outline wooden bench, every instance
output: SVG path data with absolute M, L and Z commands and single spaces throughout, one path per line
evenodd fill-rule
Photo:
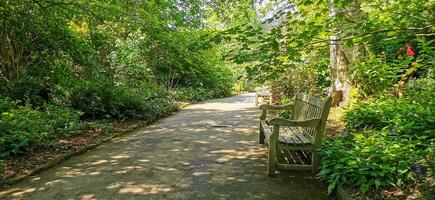
M 323 100 L 307 94 L 296 94 L 294 105 L 269 105 L 265 104 L 258 107 L 263 110 L 260 120 L 260 125 L 259 144 L 267 143 L 269 147 L 268 154 L 268 175 L 271 176 L 275 175 L 275 169 L 312 170 L 313 174 L 317 170 L 319 163 L 319 157 L 316 151 L 320 146 L 323 133 L 331 105 L 332 98 L 330 97 Z M 266 120 L 267 112 L 272 110 L 276 111 L 283 110 L 292 110 L 290 120 L 279 118 L 274 118 L 270 120 Z

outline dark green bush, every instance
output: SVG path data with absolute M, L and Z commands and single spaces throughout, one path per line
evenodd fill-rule
M 412 181 L 419 176 L 412 172 L 414 166 L 419 165 L 425 168 L 430 168 L 429 163 L 425 162 L 433 153 L 435 141 L 435 104 L 433 100 L 434 92 L 434 80 L 428 78 L 410 82 L 405 90 L 403 98 L 389 97 L 382 97 L 371 102 L 365 103 L 346 113 L 345 117 L 346 127 L 346 137 L 326 140 L 320 152 L 323 160 L 319 177 L 329 183 L 329 191 L 333 190 L 339 184 L 349 187 L 358 188 L 364 193 L 373 188 L 401 186 Z
M 139 89 L 120 86 L 116 86 L 108 84 L 100 84 L 93 82 L 87 82 L 74 87 L 70 96 L 71 106 L 76 109 L 80 110 L 84 112 L 84 116 L 90 118 L 105 118 L 126 119 L 130 118 L 147 120 L 152 121 L 157 118 L 159 118 L 177 110 L 176 105 L 169 101 L 169 95 L 161 89 L 157 87 L 148 86 L 146 89 Z
M 174 96 L 175 100 L 181 101 L 192 102 L 196 102 L 203 101 L 208 99 L 224 97 L 230 95 L 225 92 L 221 91 L 216 91 L 212 89 L 200 88 L 186 87 L 182 87 L 174 91 Z
M 406 58 L 395 60 L 395 63 L 387 63 L 386 58 L 371 56 L 362 61 L 357 61 L 352 69 L 352 80 L 354 84 L 358 86 L 360 93 L 364 96 L 377 95 L 391 88 L 398 80 L 398 75 L 412 62 L 411 58 L 405 59 Z
M 278 92 L 285 98 L 293 98 L 296 94 L 300 92 L 304 92 L 312 94 L 318 94 L 322 91 L 317 90 L 321 87 L 317 87 L 317 76 L 316 71 L 313 67 L 307 66 L 301 64 L 291 68 L 287 69 L 283 75 L 278 77 L 276 80 L 272 81 L 271 86 L 274 90 Z
M 55 134 L 60 134 L 64 136 L 68 137 L 77 133 L 78 133 L 86 127 L 81 120 L 80 122 L 80 118 L 83 114 L 83 113 L 67 107 L 61 107 L 50 104 L 46 104 L 43 108 L 39 110 L 42 113 L 44 113 L 44 117 L 47 122 L 52 128 Z
M 280 111 L 279 114 L 279 116 L 283 118 L 288 119 L 290 118 L 292 113 L 291 114 L 291 110 L 283 110 L 285 111 Z M 294 104 L 294 99 L 292 98 L 290 99 L 281 99 L 280 104 L 283 105 L 290 104 Z
M 59 107 L 51 105 L 46 105 L 39 109 L 32 108 L 28 105 L 22 106 L 15 106 L 7 110 L 2 110 L 0 118 L 0 158 L 10 155 L 21 153 L 45 144 L 49 139 L 54 137 L 57 134 L 61 134 L 64 136 L 70 136 L 83 128 L 82 124 L 79 120 L 81 113 L 72 109 Z M 8 100 L 2 99 L 0 101 L 2 105 L 12 105 Z
M 6 97 L 0 97 L 0 113 L 2 113 L 10 110 L 14 108 L 15 108 L 15 104 L 10 98 Z
M 434 137 L 435 127 L 435 103 L 433 99 L 435 92 L 433 88 L 434 80 L 430 79 L 424 79 L 422 80 L 413 82 L 407 87 L 403 98 L 381 98 L 369 103 L 365 103 L 358 107 L 346 113 L 344 120 L 346 122 L 348 131 L 360 131 L 366 129 L 373 129 L 380 130 L 385 128 L 389 129 L 391 134 L 401 134 L 401 135 Z
M 388 132 L 382 131 L 368 131 L 371 133 L 357 133 L 353 139 L 349 141 L 339 138 L 326 140 L 323 145 L 321 153 L 322 159 L 322 163 L 320 171 L 318 175 L 320 179 L 325 181 L 329 184 L 328 188 L 328 192 L 332 192 L 335 187 L 340 184 L 347 187 L 359 188 L 364 194 L 370 189 L 383 187 L 400 186 L 413 180 L 417 177 L 412 171 L 412 166 L 422 161 L 430 152 L 417 146 L 426 141 L 416 141 L 408 139 L 395 139 L 388 136 Z
M 360 131 L 364 129 L 373 129 L 380 130 L 388 127 L 392 134 L 402 134 L 418 136 L 426 135 L 430 135 L 429 131 L 434 131 L 433 121 L 434 123 L 434 109 L 427 106 L 435 106 L 432 102 L 428 102 L 428 105 L 422 105 L 410 99 L 396 99 L 382 98 L 371 103 L 367 103 L 347 113 L 345 117 L 348 129 Z

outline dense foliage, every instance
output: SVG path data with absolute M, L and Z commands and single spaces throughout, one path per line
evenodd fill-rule
M 55 1 L 49 0 L 27 1 L 15 1 L 7 0 L 0 3 L 0 158 L 26 152 L 45 144 L 60 134 L 67 137 L 84 130 L 83 121 L 90 120 L 140 120 L 150 122 L 168 115 L 178 109 L 177 101 L 198 101 L 230 95 L 235 81 L 232 70 L 226 66 L 222 59 L 222 45 L 207 42 L 213 35 L 206 23 L 224 23 L 217 20 L 204 20 L 218 14 L 220 4 L 212 2 L 207 3 L 207 9 L 198 1 L 180 1 L 176 0 L 160 1 Z
M 0 157 L 3 157 L 23 152 L 32 148 L 36 148 L 46 144 L 47 141 L 55 138 L 57 134 L 61 134 L 63 136 L 71 136 L 84 128 L 84 124 L 79 119 L 82 113 L 69 108 L 60 107 L 52 105 L 45 105 L 41 108 L 37 109 L 33 109 L 28 105 L 18 106 L 17 103 L 8 98 L 0 99 L 0 109 L 1 113 L 0 120 Z
M 346 113 L 345 119 L 347 127 L 344 137 L 327 140 L 324 145 L 322 152 L 324 159 L 319 177 L 330 182 L 329 189 L 332 190 L 338 183 L 347 186 L 359 187 L 364 194 L 371 188 L 396 186 L 400 187 L 417 179 L 427 175 L 427 169 L 430 165 L 429 159 L 433 154 L 435 142 L 435 105 L 433 99 L 435 92 L 433 87 L 434 79 L 422 79 L 409 84 L 403 98 L 388 98 L 384 97 L 362 104 Z
M 426 136 L 427 137 L 431 136 L 435 130 L 434 122 L 435 118 L 435 103 L 433 100 L 433 95 L 435 94 L 435 90 L 433 86 L 435 83 L 435 79 L 422 79 L 417 81 L 413 81 L 406 87 L 404 98 L 392 98 L 382 97 L 371 102 L 362 104 L 356 108 L 347 113 L 344 120 L 347 124 L 347 128 L 353 131 L 361 131 L 367 129 L 381 130 L 387 127 L 391 133 L 416 137 Z

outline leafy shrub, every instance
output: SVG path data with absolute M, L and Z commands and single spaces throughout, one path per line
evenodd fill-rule
M 33 106 L 41 106 L 45 103 L 51 103 L 52 99 L 57 96 L 54 92 L 58 88 L 65 88 L 78 83 L 77 76 L 73 73 L 71 56 L 61 55 L 45 55 L 48 53 L 39 52 L 31 56 L 37 60 L 33 61 L 39 64 L 36 71 L 31 67 L 25 67 L 20 71 L 19 78 L 4 82 L 0 81 L 0 94 L 10 97 L 11 99 L 18 100 L 25 104 L 30 104 Z
M 146 79 L 151 78 L 151 71 L 150 67 L 146 65 L 145 56 L 143 52 L 145 50 L 140 48 L 146 44 L 144 44 L 146 37 L 138 31 L 135 33 L 130 33 L 128 38 L 125 40 L 117 39 L 115 44 L 116 50 L 112 51 L 108 57 L 110 62 L 110 66 L 114 73 L 114 78 L 116 83 L 132 87 L 136 87 Z
M 346 113 L 344 120 L 347 124 L 346 128 L 351 131 L 351 130 L 360 131 L 364 129 L 373 129 L 380 130 L 386 127 L 390 130 L 391 134 L 398 134 L 416 136 L 423 136 L 432 137 L 435 130 L 434 122 L 435 120 L 435 103 L 432 98 L 435 94 L 435 89 L 432 87 L 435 81 L 427 79 L 421 81 L 410 83 L 405 92 L 405 98 L 381 98 L 369 103 L 365 103 L 354 109 Z
M 7 97 L 3 98 L 0 97 L 0 113 L 2 113 L 10 110 L 14 108 L 15 108 L 15 104 L 11 99 Z
M 111 89 L 114 85 L 104 82 L 105 83 L 99 82 L 92 82 L 82 82 L 72 87 L 69 96 L 66 96 L 64 102 L 69 102 L 73 108 L 77 109 L 83 112 L 85 118 L 98 118 L 103 116 L 110 112 L 107 111 L 107 103 L 112 102 L 111 99 L 113 95 Z M 111 117 L 108 114 L 107 117 Z
M 52 128 L 54 132 L 53 133 L 61 134 L 64 136 L 68 137 L 77 133 L 81 131 L 86 126 L 80 121 L 80 117 L 84 114 L 83 113 L 67 107 L 61 107 L 50 104 L 46 104 L 39 112 L 44 113 L 45 119 Z
M 429 156 L 433 155 L 435 131 L 435 105 L 433 99 L 435 89 L 433 88 L 434 80 L 430 79 L 422 79 L 408 84 L 403 98 L 385 97 L 365 103 L 346 113 L 345 117 L 347 137 L 325 140 L 321 152 L 323 160 L 319 177 L 329 183 L 329 192 L 339 184 L 350 187 L 358 187 L 364 193 L 373 188 L 400 186 L 415 179 L 417 173 L 412 170 L 415 165 L 427 165 L 422 162 Z
M 343 186 L 359 188 L 364 194 L 371 188 L 377 188 L 391 186 L 401 186 L 406 183 L 412 181 L 415 177 L 412 172 L 412 166 L 421 161 L 430 152 L 418 148 L 419 143 L 408 139 L 402 139 L 398 140 L 387 137 L 388 133 L 384 131 L 369 131 L 370 133 L 355 134 L 355 137 L 351 141 L 346 141 L 341 138 L 326 140 L 323 145 L 321 153 L 322 159 L 322 163 L 320 171 L 318 175 L 320 179 L 329 183 L 328 192 L 331 192 L 337 185 L 342 184 Z
M 113 85 L 105 83 L 96 83 L 88 82 L 88 83 L 77 85 L 73 90 L 70 97 L 71 105 L 72 107 L 82 111 L 85 113 L 84 117 L 99 118 L 106 118 L 125 119 L 129 118 L 142 119 L 153 121 L 155 119 L 166 115 L 178 109 L 176 106 L 167 99 L 169 99 L 168 94 L 161 89 L 157 87 L 149 85 L 146 89 L 139 89 Z
M 291 110 L 284 110 L 279 112 L 279 117 L 287 119 L 290 119 L 292 112 L 291 114 Z M 280 104 L 280 105 L 293 104 L 294 104 L 294 99 L 281 99 Z
M 412 60 L 410 59 L 405 59 L 397 60 L 396 63 L 387 63 L 385 59 L 372 56 L 362 61 L 356 61 L 354 66 L 352 68 L 352 72 L 351 74 L 352 80 L 359 88 L 360 93 L 364 96 L 377 95 L 390 88 L 396 83 L 398 79 L 398 75 L 403 69 L 407 67 Z
M 29 105 L 21 106 L 14 106 L 14 107 L 8 110 L 2 110 L 0 118 L 0 158 L 10 155 L 21 153 L 33 148 L 43 145 L 48 139 L 52 138 L 57 134 L 61 134 L 65 136 L 69 136 L 82 129 L 82 125 L 79 120 L 81 113 L 68 108 L 63 108 L 51 105 L 47 105 L 40 109 L 32 109 Z M 1 102 L 8 101 L 3 99 Z
M 200 88 L 186 87 L 182 87 L 174 91 L 174 96 L 175 100 L 181 101 L 194 102 L 204 101 L 205 100 L 218 97 L 223 97 L 215 92 L 217 91 L 211 90 L 213 89 Z
M 408 99 L 394 99 L 382 98 L 370 103 L 366 103 L 355 109 L 347 113 L 344 120 L 347 122 L 347 128 L 356 130 L 371 129 L 379 130 L 388 127 L 391 131 L 391 133 L 414 134 L 420 135 L 425 133 L 428 129 L 432 129 L 433 117 L 434 112 L 429 109 L 425 106 L 416 103 Z
M 33 74 L 29 75 L 26 70 L 22 70 L 22 74 L 25 78 L 12 81 L 8 83 L 1 86 L 1 93 L 6 94 L 10 97 L 18 100 L 36 105 L 41 105 L 46 102 L 48 98 L 49 88 L 47 81 L 40 77 L 35 77 Z
M 317 94 L 322 91 L 318 91 L 317 82 L 317 78 L 316 71 L 308 66 L 301 65 L 293 68 L 289 69 L 282 75 L 272 82 L 272 88 L 282 94 L 284 98 L 292 98 L 299 92 L 304 92 L 312 94 Z

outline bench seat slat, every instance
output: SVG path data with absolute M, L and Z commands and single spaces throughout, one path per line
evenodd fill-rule
M 279 132 L 282 133 L 287 136 L 287 137 L 292 141 L 287 143 L 295 144 L 303 144 L 304 142 L 297 137 L 293 131 L 291 131 L 291 127 L 284 127 L 280 128 L 284 131 L 280 132 L 282 131 Z
M 312 144 L 310 140 L 304 136 L 304 134 L 299 131 L 296 127 L 280 127 L 278 141 L 282 144 L 294 145 L 299 146 L 311 145 Z M 262 125 L 264 131 L 264 135 L 267 142 L 268 141 L 273 131 L 273 126 L 268 125 L 266 120 L 261 120 L 260 122 Z
M 290 127 L 288 128 L 292 131 L 294 136 L 298 138 L 298 139 L 302 141 L 302 143 L 307 144 L 311 144 L 311 139 L 313 138 L 308 138 L 295 127 Z

